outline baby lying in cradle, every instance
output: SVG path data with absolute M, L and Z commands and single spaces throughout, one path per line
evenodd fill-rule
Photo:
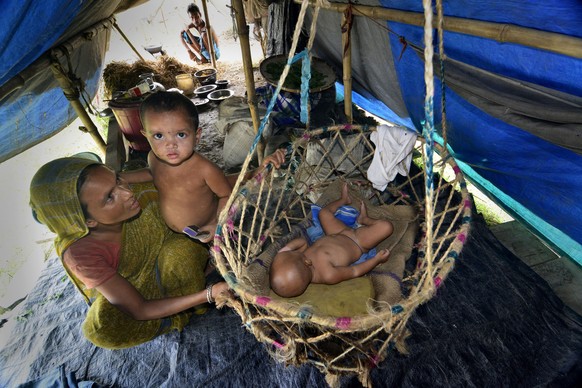
M 272 290 L 281 297 L 292 297 L 302 295 L 310 283 L 334 284 L 366 274 L 379 264 L 388 261 L 389 250 L 381 250 L 372 258 L 360 263 L 353 265 L 360 257 L 392 234 L 393 226 L 389 220 L 379 220 L 368 217 L 365 205 L 361 203 L 359 216 L 357 221 L 361 226 L 355 229 L 348 227 L 334 216 L 335 211 L 340 207 L 351 203 L 347 185 L 343 185 L 341 198 L 325 206 L 319 213 L 319 219 L 326 235 L 317 240 L 310 246 L 305 238 L 298 238 L 291 241 L 276 254 L 270 269 L 270 282 Z

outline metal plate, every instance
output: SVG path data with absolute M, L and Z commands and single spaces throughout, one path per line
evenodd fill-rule
M 211 92 L 208 94 L 208 98 L 212 101 L 221 101 L 225 99 L 229 98 L 234 95 L 234 91 L 230 89 L 219 89 L 221 90 L 216 90 Z
M 323 91 L 333 86 L 336 80 L 336 76 L 332 68 L 323 60 L 312 56 L 311 66 L 312 78 L 310 84 L 312 86 L 314 81 L 318 83 L 310 88 L 311 93 Z M 287 55 L 278 55 L 267 58 L 260 63 L 260 71 L 262 75 L 268 83 L 276 87 L 278 83 L 281 73 L 287 61 Z M 293 66 L 297 66 L 300 72 L 301 66 L 299 61 L 293 64 L 282 88 L 282 90 L 293 93 L 300 93 L 300 81 L 296 82 L 300 74 L 292 75 Z M 289 84 L 290 80 L 289 76 L 293 76 L 292 83 L 293 84 Z M 318 74 L 317 80 L 313 78 L 314 74 Z M 275 68 L 280 71 L 272 71 Z

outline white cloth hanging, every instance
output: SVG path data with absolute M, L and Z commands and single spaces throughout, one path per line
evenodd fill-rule
M 402 127 L 390 127 L 386 125 L 379 125 L 371 135 L 371 140 L 376 146 L 372 162 L 367 172 L 368 180 L 372 183 L 374 188 L 381 191 L 385 190 L 387 184 L 393 180 L 399 172 L 403 176 L 408 175 L 412 158 L 412 150 L 416 141 L 417 137 L 415 133 Z

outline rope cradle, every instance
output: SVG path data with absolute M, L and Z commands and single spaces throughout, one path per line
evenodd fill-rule
M 471 203 L 462 175 L 452 158 L 444 158 L 435 164 L 440 177 L 437 181 L 433 234 L 433 241 L 426 241 L 426 221 L 421 226 L 423 239 L 417 244 L 412 255 L 416 261 L 402 280 L 404 297 L 398 304 L 369 304 L 369 313 L 361 316 L 341 317 L 320 314 L 311 307 L 273 298 L 257 289 L 257 282 L 252 268 L 258 266 L 265 267 L 265 252 L 273 257 L 277 249 L 298 232 L 293 229 L 309 220 L 310 207 L 316 195 L 338 179 L 356 180 L 364 186 L 365 172 L 372 158 L 374 150 L 368 135 L 376 128 L 346 125 L 307 132 L 293 143 L 291 161 L 286 168 L 269 172 L 246 183 L 238 193 L 228 211 L 220 217 L 214 250 L 217 267 L 237 296 L 227 302 L 238 313 L 249 330 L 261 341 L 267 344 L 276 359 L 295 365 L 311 362 L 325 372 L 333 374 L 354 373 L 362 374 L 385 358 L 387 350 L 394 346 L 404 350 L 403 342 L 407 335 L 406 322 L 417 307 L 430 299 L 452 268 L 466 238 L 470 226 Z M 413 204 L 422 218 L 426 202 L 423 195 L 425 172 L 420 171 L 398 183 L 391 184 L 383 194 L 369 187 L 365 188 L 374 204 Z M 357 160 L 350 155 L 354 144 L 363 144 L 365 157 Z M 316 165 L 310 164 L 308 154 L 315 148 L 320 151 L 317 155 L 323 155 Z M 447 166 L 452 167 L 455 177 L 448 181 L 442 178 L 448 172 Z M 342 148 L 344 153 L 338 160 L 330 150 Z M 433 252 L 432 258 L 427 257 L 426 250 L 429 243 Z M 352 165 L 348 171 L 337 170 L 342 165 Z M 268 272 L 265 268 L 264 275 L 268 280 Z
M 275 359 L 290 365 L 313 364 L 326 375 L 329 385 L 335 385 L 342 374 L 357 374 L 364 385 L 369 385 L 369 371 L 385 359 L 392 348 L 405 352 L 405 340 L 408 335 L 407 322 L 417 307 L 431 299 L 451 271 L 469 232 L 472 204 L 462 173 L 449 153 L 432 140 L 432 111 L 427 113 L 423 136 L 412 153 L 423 157 L 423 170 L 413 168 L 407 177 L 397 177 L 382 193 L 373 188 L 365 177 L 374 155 L 374 145 L 369 138 L 377 127 L 347 124 L 297 132 L 295 139 L 288 148 L 288 162 L 277 170 L 269 169 L 244 184 L 238 181 L 226 206 L 220 215 L 214 241 L 213 254 L 218 269 L 234 293 L 222 300 L 239 314 L 243 323 L 268 350 Z M 400 283 L 402 296 L 398 302 L 391 303 L 373 298 L 367 301 L 367 313 L 353 316 L 336 316 L 323 313 L 310 305 L 272 296 L 268 283 L 270 263 L 280 247 L 305 231 L 311 222 L 311 207 L 329 187 L 339 181 L 345 181 L 358 188 L 363 198 L 373 206 L 412 205 L 420 223 L 420 229 Z M 369 274 L 376 294 L 380 285 L 390 279 L 382 274 L 383 263 Z M 243 165 L 242 176 L 246 173 L 254 149 L 254 145 Z M 279 83 L 279 90 L 291 63 L 290 59 Z M 424 106 L 432 109 L 432 90 Z M 269 114 L 269 110 L 256 137 L 258 138 Z M 435 147 L 441 158 L 432 157 Z

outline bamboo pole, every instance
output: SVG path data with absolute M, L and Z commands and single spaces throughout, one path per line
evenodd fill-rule
M 249 38 L 249 28 L 246 22 L 242 0 L 232 0 L 232 6 L 235 12 L 237 31 L 239 37 L 244 69 L 247 94 L 247 99 L 250 110 L 254 130 L 256 135 L 259 128 L 260 120 L 257 109 L 257 100 L 255 90 L 254 76 L 252 64 L 252 59 Z M 257 147 L 257 154 L 260 162 L 263 158 L 264 154 L 264 144 L 262 138 Z
M 522 27 L 511 24 L 490 22 L 446 16 L 444 16 L 444 30 L 491 39 L 503 43 L 512 43 L 539 49 L 576 58 L 582 58 L 582 38 L 551 32 Z M 384 20 L 419 26 L 424 26 L 424 15 L 420 13 L 404 11 L 378 7 L 332 3 L 319 4 L 321 8 L 343 13 L 347 7 L 352 7 L 353 14 L 365 16 L 380 20 Z M 309 0 L 311 6 L 315 5 L 315 0 Z M 303 1 L 295 0 L 296 4 Z
M 207 48 L 209 52 L 211 60 L 212 67 L 216 69 L 216 58 L 214 50 L 214 43 L 212 35 L 211 27 L 207 6 L 207 0 L 202 0 L 202 4 L 204 13 L 206 26 L 209 45 L 210 47 Z
M 51 63 L 51 69 L 55 78 L 59 84 L 69 102 L 83 123 L 87 131 L 93 138 L 104 155 L 106 154 L 106 146 L 105 142 L 99 133 L 96 127 L 79 99 L 80 95 L 78 88 L 65 74 L 65 73 L 57 59 Z
M 120 28 L 116 22 L 115 20 L 113 23 L 113 25 L 114 27 L 126 42 L 139 58 L 143 61 L 145 61 L 145 59 L 143 57 L 133 45 L 127 37 Z
M 351 124 L 353 122 L 352 105 L 352 79 L 351 52 L 352 54 L 351 45 L 351 28 L 353 19 L 345 11 L 342 15 L 342 20 L 341 24 L 342 28 L 342 42 L 343 54 L 342 58 L 343 68 L 344 98 L 344 111 L 346 116 L 347 122 Z

